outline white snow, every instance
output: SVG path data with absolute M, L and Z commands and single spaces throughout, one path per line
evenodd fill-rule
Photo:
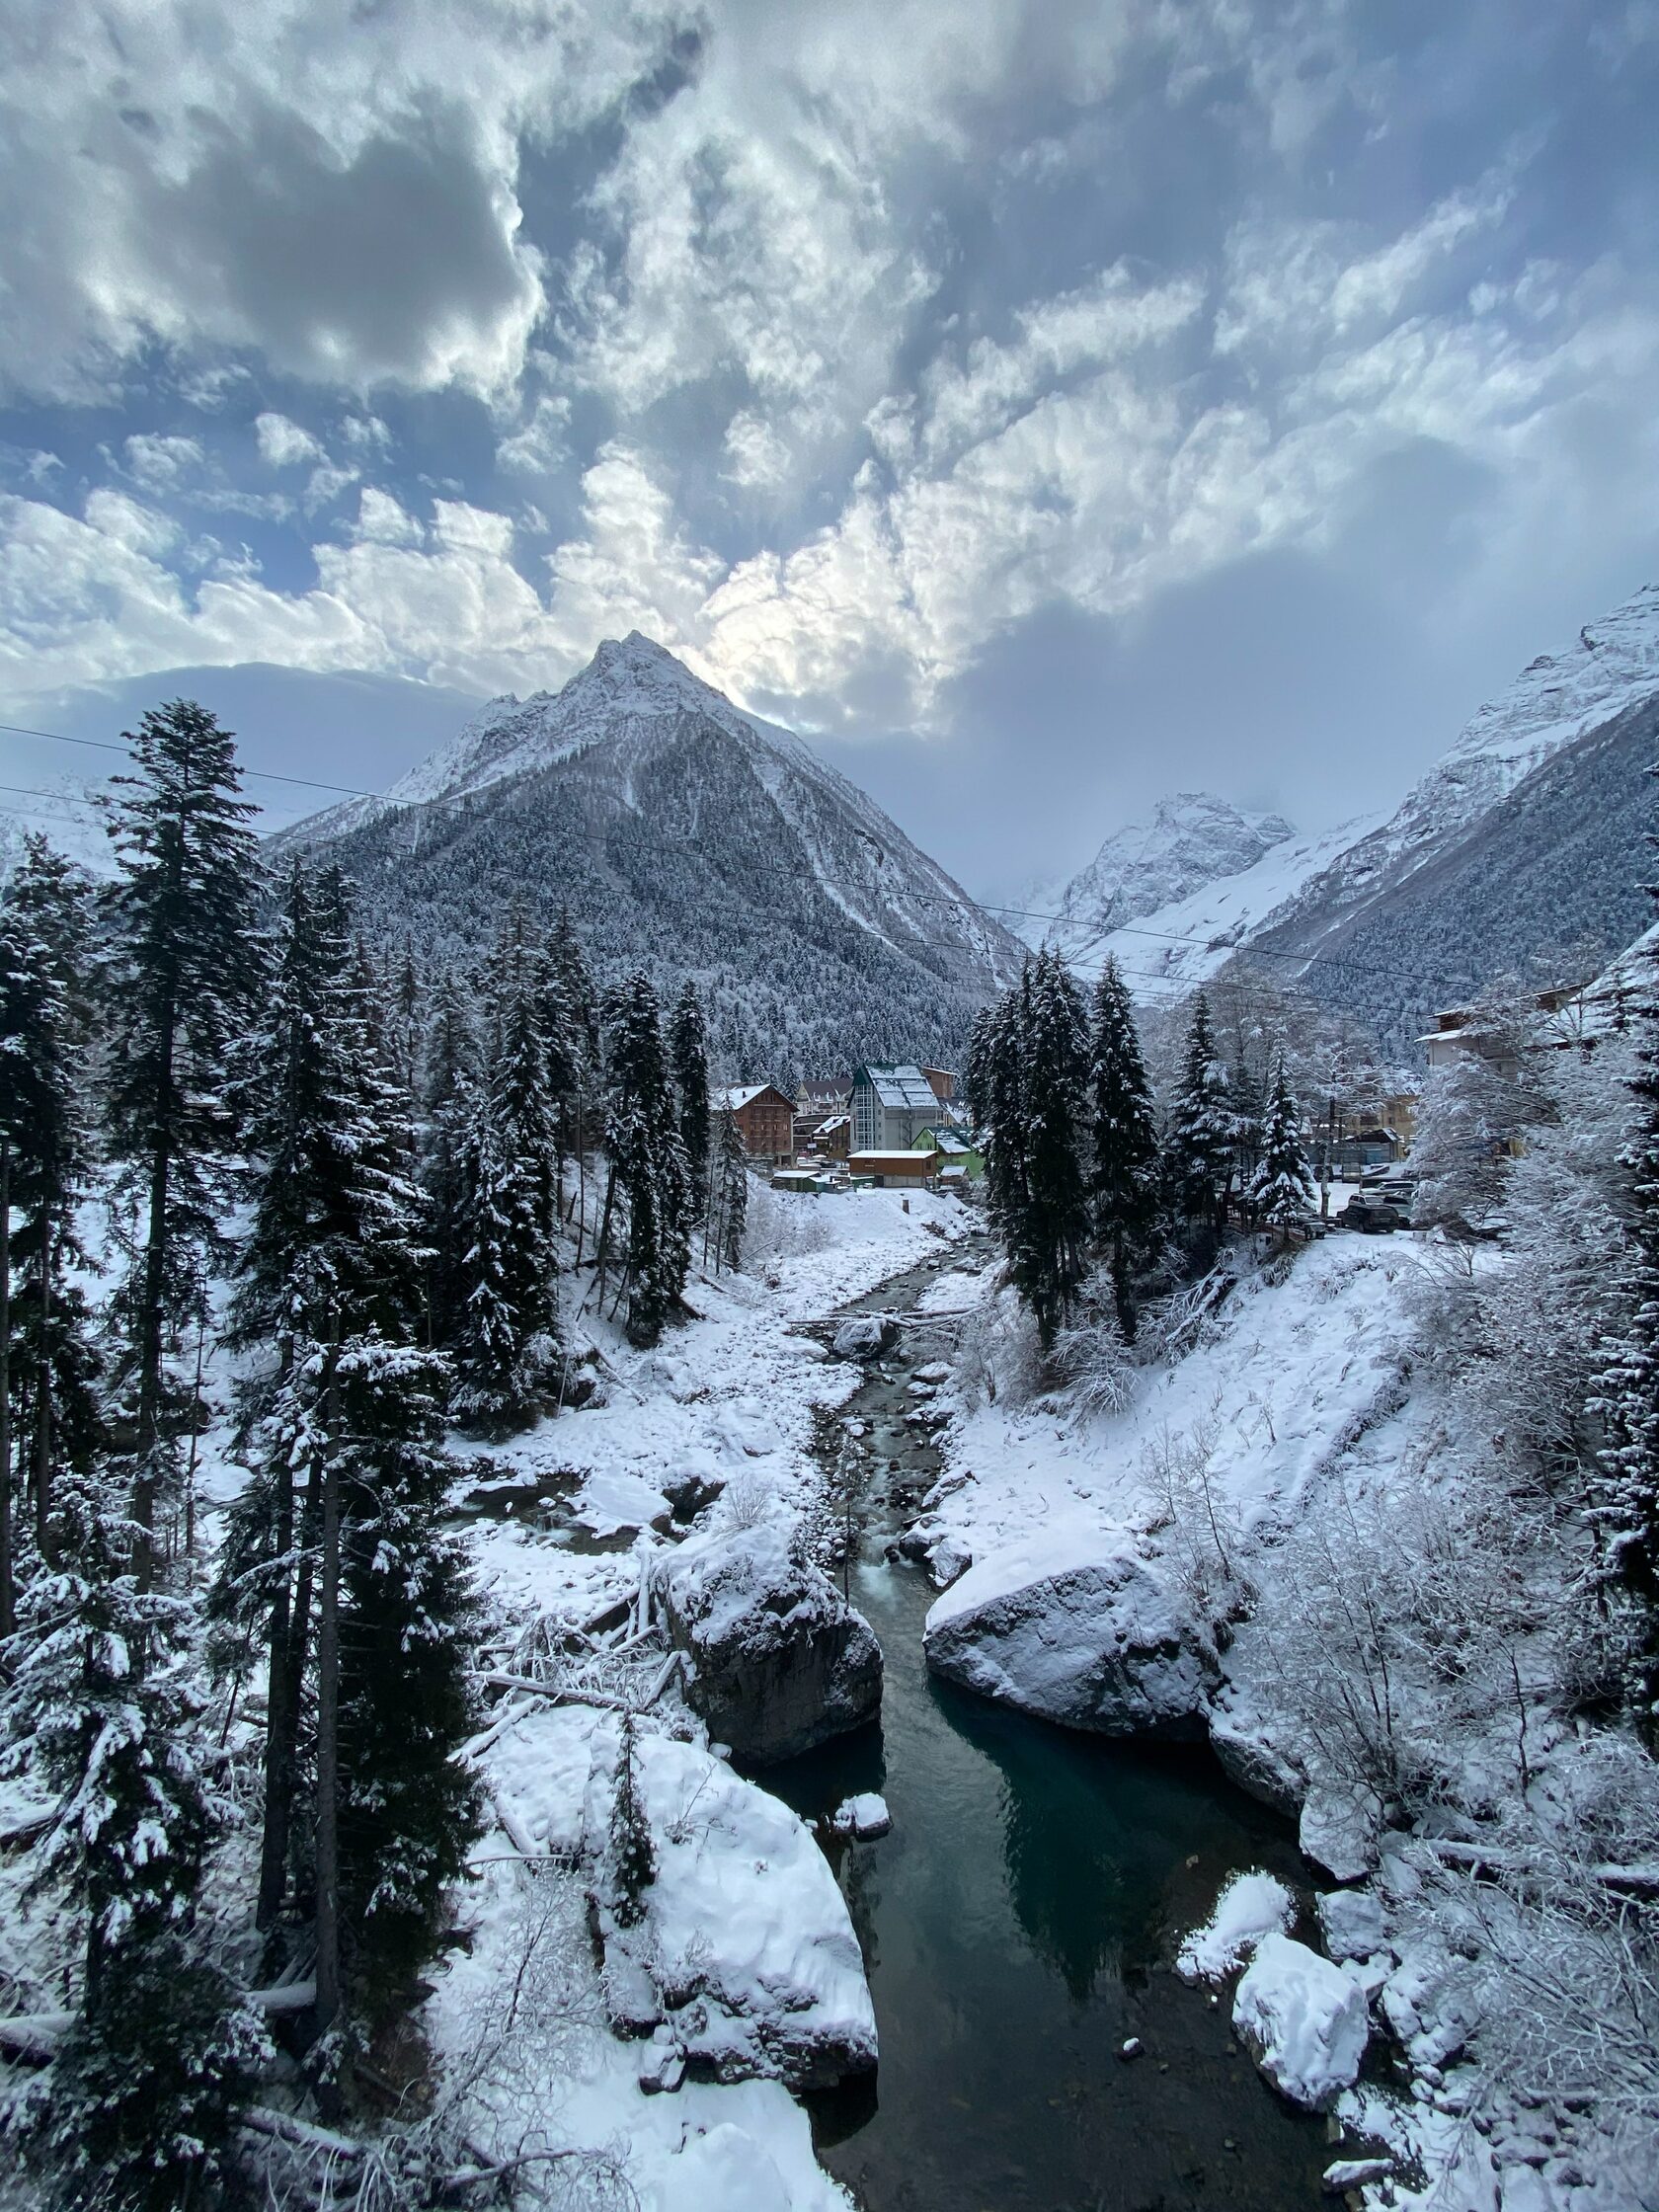
M 1220 1979 L 1234 1968 L 1269 1934 L 1287 1932 L 1295 1916 L 1295 1898 L 1286 1884 L 1262 1870 L 1249 1870 L 1233 1876 L 1223 1891 L 1208 1922 L 1185 1937 L 1177 1957 L 1177 1970 L 1187 1980 Z
M 892 1825 L 891 1815 L 884 1798 L 877 1792 L 860 1792 L 842 1801 L 831 1817 L 831 1827 L 838 1833 L 847 1834 L 858 1840 L 875 1840 L 888 1833 Z
M 1233 2024 L 1270 2080 L 1286 2096 L 1311 2110 L 1326 2110 L 1356 2079 L 1370 2033 L 1365 1990 L 1341 1968 L 1277 1931 L 1262 1936 L 1234 1994 Z

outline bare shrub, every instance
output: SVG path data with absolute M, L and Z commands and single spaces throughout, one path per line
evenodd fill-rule
M 1156 1530 L 1163 1555 L 1172 1562 L 1195 1615 L 1213 1625 L 1237 1618 L 1249 1604 L 1250 1584 L 1240 1566 L 1241 1533 L 1227 1506 L 1217 1477 L 1216 1461 L 1221 1435 L 1220 1404 L 1212 1401 L 1186 1433 L 1178 1434 L 1166 1423 L 1143 1451 L 1142 1473 L 1157 1508 Z
M 1036 1323 L 1015 1293 L 1005 1287 L 966 1318 L 957 1343 L 957 1379 L 968 1410 L 994 1403 L 1016 1405 L 1029 1402 L 1043 1384 L 1043 1361 Z

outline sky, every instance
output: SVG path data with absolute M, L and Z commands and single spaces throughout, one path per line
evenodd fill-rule
M 605 638 L 639 627 L 750 709 L 802 731 L 982 897 L 1062 878 L 1167 791 L 1206 789 L 1315 828 L 1397 798 L 1486 695 L 1659 572 L 1659 0 L 708 0 L 689 6 L 561 0 L 10 0 L 0 36 L 0 720 L 106 740 L 181 689 L 216 707 L 261 768 L 377 787 L 450 733 L 483 695 L 558 688 Z M 34 787 L 97 768 L 97 754 L 0 734 L 0 782 Z M 258 784 L 277 818 L 310 804 L 299 787 Z

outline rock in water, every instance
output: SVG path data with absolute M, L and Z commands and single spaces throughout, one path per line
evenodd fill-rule
M 882 1697 L 882 1655 L 874 1632 L 819 1569 L 792 1556 L 785 1532 L 768 1524 L 692 1539 L 671 1556 L 660 1571 L 660 1588 L 672 1641 L 694 1664 L 687 1698 L 715 1736 L 741 1760 L 759 1766 L 791 1757 L 876 1717 Z
M 834 1357 L 845 1360 L 865 1360 L 875 1358 L 896 1344 L 900 1332 L 897 1323 L 887 1315 L 855 1315 L 843 1321 L 837 1329 L 831 1347 Z
M 1357 2077 L 1370 2032 L 1366 1993 L 1351 1976 L 1304 1945 L 1279 1933 L 1262 1937 L 1236 1991 L 1233 2010 L 1234 2028 L 1270 2081 L 1291 2100 L 1310 2110 L 1326 2111 Z
M 1200 1737 L 1217 1660 L 1210 1642 L 1161 1574 L 1126 1540 L 1079 1560 L 1075 1531 L 1042 1533 L 977 1560 L 930 1609 L 923 1642 L 928 1668 L 945 1679 L 1065 1725 L 1119 1736 Z
M 847 1835 L 859 1841 L 875 1840 L 889 1833 L 892 1826 L 891 1814 L 883 1797 L 876 1792 L 864 1792 L 845 1799 L 831 1817 L 830 1827 L 837 1833 Z

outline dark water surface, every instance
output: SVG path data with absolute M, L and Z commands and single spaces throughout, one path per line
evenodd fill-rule
M 882 1565 L 861 1570 L 852 1593 L 882 1641 L 888 1665 L 882 1726 L 767 1774 L 766 1783 L 806 1816 L 824 1815 L 854 1789 L 881 1789 L 895 1819 L 891 1834 L 870 1845 L 831 1846 L 864 1952 L 882 2039 L 878 2083 L 824 2101 L 814 2115 L 822 2162 L 873 2212 L 1162 2212 L 1191 2207 L 1276 2212 L 1317 2205 L 1328 2149 L 1323 2122 L 1295 2113 L 1272 2094 L 1230 2035 L 1228 2000 L 1182 1984 L 1169 1963 L 1182 1933 L 1205 1916 L 1230 1872 L 1259 1865 L 1297 1881 L 1301 1861 L 1282 1824 L 1231 1788 L 1205 1753 L 1116 1746 L 1035 1722 L 927 1678 L 921 1659 L 921 1626 L 930 1593 L 918 1572 Z M 1120 2045 L 1140 2036 L 1146 2053 L 1126 2063 Z
M 1052 1727 L 929 1679 L 922 1660 L 922 1627 L 932 1593 L 920 1571 L 880 1560 L 885 1538 L 908 1517 L 902 1494 L 938 1472 L 936 1449 L 903 1422 L 913 1366 L 951 1355 L 950 1324 L 913 1316 L 891 1368 L 872 1374 L 845 1410 L 868 1425 L 865 1552 L 849 1593 L 875 1628 L 887 1661 L 882 1724 L 757 1778 L 807 1818 L 822 1818 L 853 1791 L 879 1789 L 893 1814 L 893 1832 L 873 1844 L 829 1843 L 864 1951 L 882 2044 L 878 2078 L 820 2101 L 813 2118 L 821 2159 L 870 2212 L 1290 2212 L 1320 2205 L 1326 2123 L 1295 2112 L 1270 2091 L 1230 2034 L 1230 1996 L 1184 1985 L 1171 1966 L 1181 1935 L 1206 1917 L 1230 1873 L 1259 1865 L 1301 1887 L 1305 1874 L 1288 1825 L 1231 1787 L 1206 1750 L 1120 1745 Z M 933 1276 L 937 1261 L 859 1304 L 903 1312 Z M 1125 2062 L 1120 2046 L 1133 2035 L 1146 2051 Z

